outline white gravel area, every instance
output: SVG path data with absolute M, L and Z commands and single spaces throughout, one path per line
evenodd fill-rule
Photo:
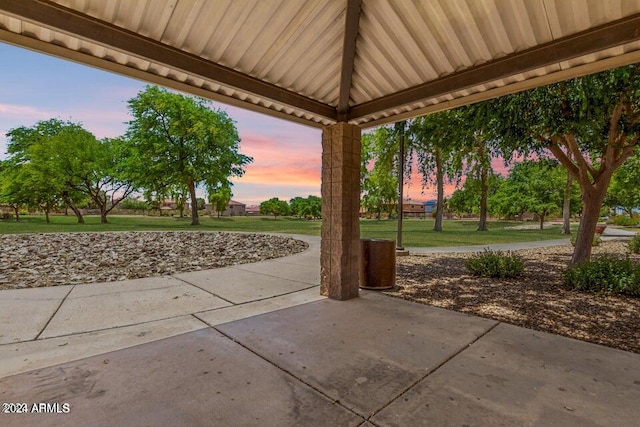
M 256 234 L 209 232 L 117 232 L 97 233 L 53 233 L 0 235 L 0 289 L 11 289 L 113 281 L 170 274 L 223 267 L 231 265 L 254 262 L 291 255 L 305 250 L 309 245 L 302 241 L 280 236 Z

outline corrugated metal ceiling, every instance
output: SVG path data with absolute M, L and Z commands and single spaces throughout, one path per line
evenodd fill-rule
M 56 0 L 52 1 L 0 0 L 0 40 L 23 46 L 217 100 L 319 127 L 343 119 L 367 126 L 434 111 L 640 60 L 640 30 L 630 32 L 595 52 L 579 42 L 552 62 L 544 61 L 549 49 L 532 59 L 529 51 L 603 25 L 640 17 L 640 0 L 369 0 L 355 1 L 360 13 L 353 18 L 347 17 L 347 0 Z M 354 24 L 357 32 L 353 57 L 346 55 L 345 27 Z M 341 86 L 348 87 L 348 110 L 342 118 L 337 115 Z M 340 73 L 351 60 L 354 71 L 345 86 Z M 492 67 L 494 63 L 524 52 L 529 56 Z M 533 66 L 519 66 L 528 60 Z

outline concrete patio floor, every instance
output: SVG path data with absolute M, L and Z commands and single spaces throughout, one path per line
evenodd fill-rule
M 123 282 L 0 292 L 0 397 L 2 402 L 27 403 L 30 412 L 34 403 L 69 403 L 70 413 L 0 414 L 0 425 L 137 425 L 332 425 L 516 425 L 637 426 L 640 414 L 640 355 L 397 299 L 362 290 L 360 298 L 343 303 L 319 297 L 319 239 L 305 237 L 311 248 L 300 254 L 276 260 L 209 271 Z

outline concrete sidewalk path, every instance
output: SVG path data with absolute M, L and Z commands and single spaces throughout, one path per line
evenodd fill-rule
M 20 403 L 0 410 L 0 426 L 137 426 L 144 425 L 315 426 L 496 425 L 637 426 L 640 414 L 640 355 L 385 296 L 371 291 L 361 291 L 360 298 L 342 302 L 319 297 L 319 238 L 301 237 L 309 242 L 310 249 L 294 256 L 229 268 L 134 281 L 0 292 L 0 399 L 5 403 Z M 27 413 L 10 413 L 26 407 Z
M 91 356 L 169 337 L 230 321 L 320 299 L 319 237 L 296 235 L 292 237 L 308 242 L 308 250 L 292 256 L 249 264 L 241 264 L 225 268 L 114 282 L 0 291 L 0 377 Z
M 412 426 L 417 425 L 532 426 L 637 426 L 640 413 L 640 355 L 561 337 L 363 291 L 360 298 L 343 302 L 325 299 L 259 315 L 100 355 L 0 379 L 0 396 L 4 402 L 27 402 L 30 411 L 34 402 L 69 404 L 69 414 L 0 414 L 2 426 L 137 426 L 141 425 L 230 426 Z

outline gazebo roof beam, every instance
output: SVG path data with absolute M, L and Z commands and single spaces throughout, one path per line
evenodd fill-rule
M 354 106 L 349 110 L 348 119 L 353 120 L 370 115 L 415 103 L 420 101 L 483 84 L 592 53 L 635 41 L 640 39 L 640 14 L 635 14 L 618 20 L 574 34 L 519 52 L 430 81 L 417 86 Z
M 362 0 L 348 0 L 346 12 L 344 38 L 339 95 L 339 100 L 337 109 L 338 115 L 338 119 L 346 119 L 346 114 L 349 107 L 349 102 L 355 58 L 356 45 L 359 29 L 359 23 Z
M 336 108 L 267 82 L 263 81 L 148 38 L 48 1 L 22 0 L 3 0 L 0 4 L 0 9 L 11 15 L 80 37 L 153 62 L 165 65 L 202 78 L 267 99 L 321 116 L 336 121 Z

